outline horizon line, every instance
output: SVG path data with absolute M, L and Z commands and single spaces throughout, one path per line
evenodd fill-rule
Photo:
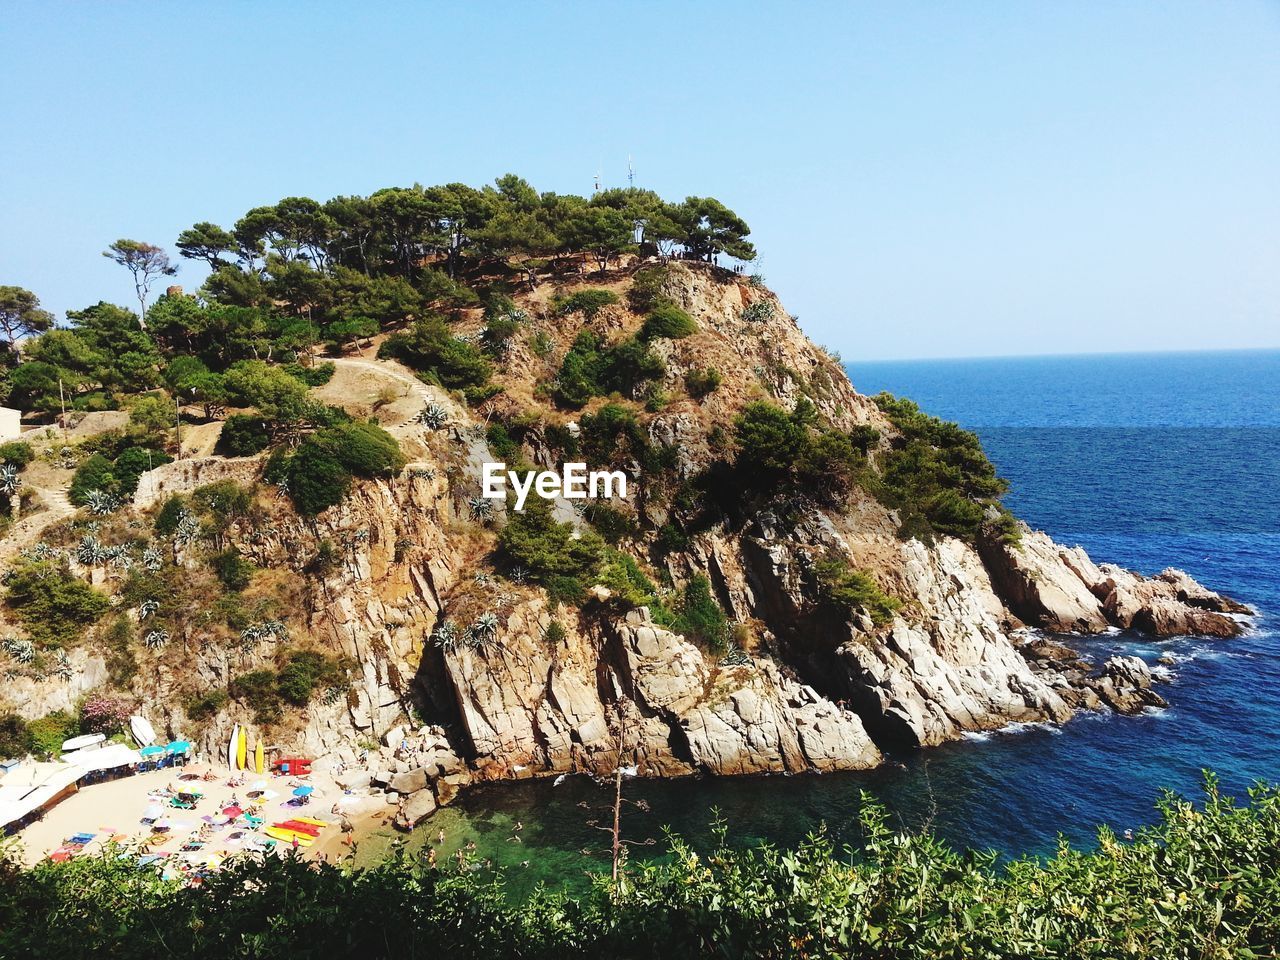
M 981 354 L 950 356 L 891 357 L 859 360 L 852 360 L 841 357 L 842 365 L 849 366 L 855 364 L 955 362 L 989 360 L 1075 359 L 1122 357 L 1193 355 L 1204 354 L 1230 354 L 1280 352 L 1280 345 L 1259 347 L 1214 347 L 1156 350 L 1080 351 L 1053 353 L 999 354 Z

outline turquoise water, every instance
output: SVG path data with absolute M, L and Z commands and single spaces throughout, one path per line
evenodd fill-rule
M 1088 844 L 1100 822 L 1121 830 L 1151 821 L 1153 802 L 1162 786 L 1195 795 L 1203 768 L 1211 766 L 1236 793 L 1256 779 L 1280 779 L 1280 641 L 1274 628 L 1280 592 L 1280 351 L 852 364 L 849 373 L 859 390 L 910 395 L 926 409 L 975 429 L 1012 489 L 1007 501 L 1017 514 L 1063 541 L 1083 544 L 1094 557 L 1151 573 L 1172 564 L 1260 609 L 1258 630 L 1235 641 L 1175 640 L 1155 643 L 1121 633 L 1082 642 L 1100 657 L 1117 650 L 1154 660 L 1165 653 L 1178 658 L 1175 682 L 1163 690 L 1172 708 L 1133 719 L 1087 714 L 1059 728 L 1021 727 L 902 757 L 902 765 L 862 774 L 628 783 L 627 795 L 649 809 L 628 809 L 624 826 L 630 838 L 655 844 L 634 848 L 632 856 L 658 855 L 668 828 L 699 844 L 711 843 L 714 811 L 727 823 L 732 842 L 793 844 L 821 825 L 838 840 L 854 843 L 860 790 L 874 794 L 906 828 L 930 824 L 958 846 L 996 849 L 1009 855 L 1049 852 L 1058 834 Z M 588 821 L 605 817 L 610 791 L 587 778 L 575 776 L 557 787 L 545 782 L 498 786 L 470 792 L 412 837 L 414 848 L 444 828 L 446 857 L 467 841 L 477 844 L 472 857 L 504 868 L 516 893 L 540 883 L 580 885 L 589 872 L 607 869 L 606 836 Z M 366 840 L 364 856 L 376 856 L 390 840 L 387 835 Z

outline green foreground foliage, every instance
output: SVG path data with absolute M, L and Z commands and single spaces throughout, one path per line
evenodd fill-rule
M 24 870 L 0 864 L 0 956 L 36 958 L 127 957 L 396 958 L 750 957 L 943 958 L 1188 958 L 1273 956 L 1280 934 L 1280 792 L 1257 786 L 1244 806 L 1220 796 L 1211 777 L 1202 808 L 1169 795 L 1157 804 L 1162 820 L 1129 842 L 1101 830 L 1097 850 L 1082 853 L 1063 844 L 1048 861 L 1021 860 L 999 867 L 994 854 L 957 853 L 933 836 L 893 833 L 882 808 L 864 802 L 861 818 L 865 843 L 857 853 L 839 852 L 820 834 L 793 851 L 720 848 L 702 855 L 675 839 L 665 860 L 629 867 L 617 887 L 603 880 L 580 899 L 544 892 L 519 905 L 506 898 L 500 879 L 428 868 L 399 857 L 365 871 L 292 859 L 241 862 L 192 889 L 162 882 L 154 872 L 110 856 Z

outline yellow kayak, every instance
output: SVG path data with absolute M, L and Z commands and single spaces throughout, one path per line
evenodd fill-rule
M 302 823 L 306 823 L 322 827 L 326 827 L 331 825 L 330 821 L 315 818 L 296 816 L 289 819 L 291 819 Z
M 264 767 L 265 753 L 262 741 L 259 739 L 256 744 L 254 754 L 255 762 L 254 767 L 256 773 L 261 774 L 264 772 Z
M 314 843 L 314 838 L 306 834 L 279 827 L 271 826 L 264 828 L 264 833 L 268 836 L 291 844 L 296 839 L 300 846 L 307 847 Z
M 247 741 L 247 733 L 245 729 L 241 728 L 237 745 L 237 769 L 246 769 Z

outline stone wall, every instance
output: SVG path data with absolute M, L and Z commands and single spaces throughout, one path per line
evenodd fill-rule
M 262 463 L 261 458 L 252 457 L 248 458 L 202 458 L 177 460 L 141 474 L 134 500 L 135 507 L 140 510 L 145 509 L 174 494 L 187 493 L 201 486 L 225 479 L 247 482 L 257 477 Z

